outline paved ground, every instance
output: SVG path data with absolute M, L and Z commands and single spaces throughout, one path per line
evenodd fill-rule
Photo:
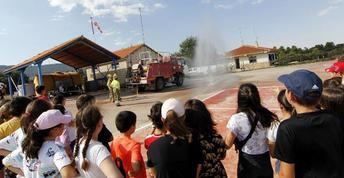
M 116 136 L 118 133 L 115 128 L 114 121 L 115 115 L 122 110 L 130 110 L 135 112 L 138 116 L 137 130 L 134 136 L 138 141 L 142 142 L 144 138 L 151 130 L 147 117 L 150 107 L 155 101 L 163 101 L 168 98 L 175 97 L 185 101 L 191 98 L 197 98 L 203 100 L 212 113 L 213 119 L 216 120 L 218 132 L 224 136 L 226 132 L 226 125 L 230 116 L 235 112 L 236 106 L 236 98 L 238 87 L 242 82 L 252 82 L 258 86 L 262 101 L 265 106 L 278 114 L 279 111 L 276 99 L 279 89 L 284 87 L 276 80 L 279 75 L 289 73 L 297 69 L 308 69 L 314 71 L 324 79 L 330 78 L 330 75 L 323 72 L 325 68 L 331 65 L 333 61 L 315 63 L 265 69 L 229 74 L 225 74 L 213 77 L 204 77 L 189 79 L 187 79 L 183 88 L 169 87 L 161 93 L 150 92 L 146 92 L 137 96 L 134 95 L 123 97 L 123 106 L 116 108 L 113 103 L 108 103 L 106 100 L 106 94 L 104 94 L 97 96 L 98 104 L 101 109 L 104 116 L 104 122 Z M 227 156 L 224 162 L 229 177 L 234 178 L 236 175 L 237 153 L 232 149 L 227 152 Z M 74 101 L 69 101 L 66 107 L 74 108 Z M 143 147 L 142 152 L 145 158 L 146 151 Z

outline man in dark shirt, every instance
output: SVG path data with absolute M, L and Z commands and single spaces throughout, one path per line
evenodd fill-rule
M 289 119 L 282 122 L 279 127 L 277 134 L 275 153 L 277 159 L 281 160 L 280 176 L 290 178 L 303 178 L 314 177 L 323 178 L 328 177 L 335 178 L 339 178 L 343 177 L 343 160 L 342 158 L 343 150 L 342 146 L 343 142 L 343 134 L 339 119 L 332 114 L 318 109 L 318 104 L 322 91 L 322 80 L 314 73 L 307 70 L 298 70 L 287 75 L 280 76 L 278 80 L 284 84 L 287 89 L 286 94 L 287 99 L 295 109 L 297 114 L 293 116 Z

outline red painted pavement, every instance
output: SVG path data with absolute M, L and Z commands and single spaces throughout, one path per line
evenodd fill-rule
M 228 89 L 222 91 L 211 97 L 204 100 L 205 103 L 212 114 L 213 118 L 217 124 L 217 130 L 221 135 L 225 136 L 227 130 L 226 126 L 231 115 L 235 113 L 236 107 L 236 102 L 238 87 L 240 86 L 235 86 Z M 278 91 L 284 87 L 277 81 L 258 81 L 253 83 L 258 87 L 262 102 L 262 104 L 270 110 L 279 115 L 279 110 L 277 100 Z M 228 177 L 232 178 L 236 178 L 237 160 L 238 162 L 236 151 L 235 153 L 234 148 L 227 151 L 227 156 L 223 162 L 227 171 Z M 323 63 L 319 63 L 322 65 L 313 65 L 315 66 L 308 69 L 315 72 L 322 78 L 328 78 L 329 75 L 325 73 L 323 68 L 326 64 L 331 62 L 327 62 Z M 143 142 L 145 136 L 148 135 L 152 128 L 148 127 L 149 128 L 144 129 L 137 133 L 135 133 L 134 138 L 139 141 Z M 146 160 L 146 150 L 142 145 L 142 154 Z M 274 160 L 272 160 L 273 168 L 274 166 Z

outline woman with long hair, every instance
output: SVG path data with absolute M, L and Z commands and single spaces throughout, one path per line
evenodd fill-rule
M 55 139 L 62 134 L 64 129 L 64 125 L 69 123 L 72 119 L 69 115 L 64 115 L 58 110 L 51 109 L 42 113 L 34 122 L 30 124 L 29 128 L 27 130 L 27 134 L 22 143 L 22 156 L 20 152 L 17 152 L 17 157 L 22 157 L 21 165 L 23 163 L 23 170 L 15 169 L 14 168 L 14 172 L 27 178 L 50 177 L 55 177 L 70 178 L 76 176 L 76 171 L 72 165 L 72 161 L 67 155 L 64 149 L 64 146 L 59 144 L 55 143 Z M 13 159 L 16 160 L 21 160 L 19 159 Z
M 172 98 L 165 101 L 162 106 L 161 111 L 162 118 L 164 127 L 166 130 L 166 134 L 151 144 L 148 150 L 147 155 L 148 159 L 147 166 L 152 169 L 152 173 L 156 178 L 165 177 L 173 177 L 186 178 L 195 177 L 191 157 L 192 152 L 191 147 L 191 133 L 185 124 L 185 112 L 184 105 L 177 99 Z
M 103 117 L 97 107 L 92 105 L 91 104 L 78 113 L 80 121 L 77 125 L 77 137 L 76 144 L 74 152 L 74 156 L 76 159 L 77 167 L 82 177 L 91 178 L 121 178 L 122 176 L 118 169 L 115 166 L 111 158 L 110 152 L 107 149 L 102 143 L 98 141 L 98 136 L 102 129 L 103 125 Z
M 262 106 L 259 93 L 257 87 L 251 83 L 241 84 L 239 88 L 237 98 L 237 109 L 236 114 L 232 115 L 227 125 L 228 131 L 225 141 L 229 149 L 235 144 L 237 152 L 239 150 L 239 158 L 237 174 L 238 178 L 273 178 L 273 172 L 270 160 L 269 149 L 266 134 L 272 122 L 278 119 L 276 115 L 263 106 Z
M 193 130 L 193 137 L 194 141 L 198 143 L 201 156 L 197 171 L 198 177 L 227 177 L 226 171 L 221 161 L 225 158 L 226 154 L 226 146 L 224 140 L 221 135 L 218 134 L 215 128 L 216 125 L 212 118 L 210 113 L 205 105 L 202 101 L 195 99 L 190 99 L 185 103 L 186 113 L 186 122 L 187 126 Z M 192 110 L 191 112 L 188 110 Z

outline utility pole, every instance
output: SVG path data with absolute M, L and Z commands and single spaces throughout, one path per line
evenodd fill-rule
M 142 18 L 141 7 L 139 7 L 140 17 L 141 26 L 142 34 L 142 40 L 145 45 L 144 29 L 143 22 Z

